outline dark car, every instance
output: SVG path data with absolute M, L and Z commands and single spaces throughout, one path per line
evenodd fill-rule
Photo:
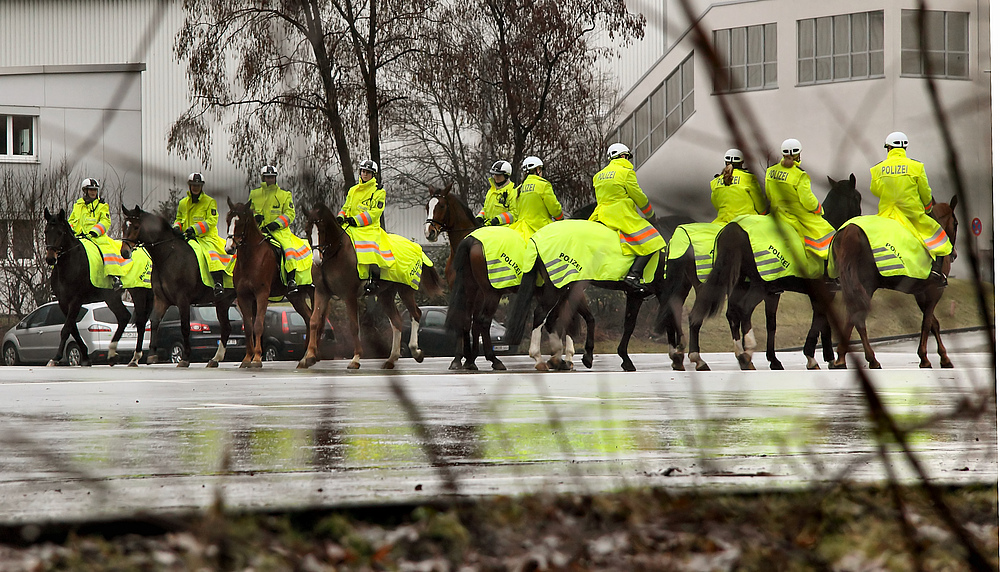
M 192 306 L 190 316 L 190 332 L 189 341 L 191 348 L 190 362 L 206 362 L 215 355 L 220 338 L 221 326 L 217 317 L 216 308 L 211 306 Z M 182 342 L 179 311 L 176 306 L 171 306 L 165 313 L 159 325 L 157 345 L 160 358 L 176 363 L 180 361 L 182 354 Z M 233 329 L 228 341 L 225 358 L 226 361 L 241 361 L 245 355 L 245 340 L 242 316 L 234 305 L 229 310 L 229 318 Z
M 445 323 L 447 312 L 447 306 L 420 306 L 422 314 L 418 331 L 418 344 L 426 357 L 454 357 L 457 341 L 457 335 L 446 328 Z M 516 353 L 518 347 L 511 348 L 502 342 L 506 327 L 493 319 L 490 333 L 490 337 L 493 342 L 494 352 L 498 355 L 510 355 Z M 401 356 L 410 358 L 410 352 L 408 346 L 411 328 L 411 319 L 407 310 L 402 313 L 403 325 L 401 347 Z
M 291 305 L 268 305 L 264 321 L 264 333 L 261 341 L 263 361 L 287 360 L 300 360 L 305 354 L 308 323 Z M 333 359 L 335 354 L 333 342 L 333 331 L 328 319 L 319 341 L 319 359 Z

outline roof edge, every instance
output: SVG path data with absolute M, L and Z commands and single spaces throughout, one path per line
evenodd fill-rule
M 26 75 L 49 74 L 94 73 L 117 73 L 142 72 L 146 70 L 146 63 L 92 64 L 50 65 L 22 66 L 0 67 L 0 75 Z

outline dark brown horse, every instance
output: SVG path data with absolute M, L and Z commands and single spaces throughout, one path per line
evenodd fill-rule
M 216 355 L 208 362 L 207 367 L 217 367 L 224 357 L 226 346 L 232 329 L 228 310 L 236 294 L 230 289 L 219 299 L 214 296 L 213 287 L 203 284 L 196 253 L 186 240 L 174 234 L 170 223 L 160 216 L 142 211 L 138 206 L 129 211 L 123 204 L 122 209 L 127 224 L 122 248 L 122 255 L 128 258 L 132 249 L 141 246 L 145 247 L 152 260 L 151 280 L 154 298 L 151 320 L 150 353 L 146 363 L 157 363 L 158 326 L 165 312 L 171 305 L 177 305 L 180 314 L 183 351 L 178 367 L 188 367 L 190 354 L 190 305 L 195 304 L 214 304 L 220 324 L 220 342 Z
M 53 215 L 47 208 L 43 210 L 46 223 L 44 234 L 46 245 L 45 262 L 53 267 L 50 279 L 52 290 L 66 319 L 61 332 L 60 342 L 56 354 L 47 364 L 53 367 L 62 361 L 68 339 L 71 335 L 81 353 L 80 365 L 90 366 L 90 353 L 77 328 L 76 318 L 83 304 L 99 300 L 105 301 L 117 320 L 117 327 L 110 342 L 107 360 L 110 365 L 115 365 L 118 360 L 117 347 L 131 316 L 122 301 L 121 294 L 111 289 L 98 288 L 92 284 L 88 257 L 81 239 L 75 236 L 66 218 L 65 209 Z M 130 288 L 129 291 L 134 301 L 135 323 L 137 330 L 137 345 L 132 361 L 139 359 L 151 304 L 150 288 Z
M 848 224 L 836 234 L 831 248 L 836 266 L 840 274 L 839 279 L 847 310 L 844 331 L 846 336 L 839 342 L 837 361 L 831 366 L 839 369 L 846 368 L 845 357 L 850 345 L 849 337 L 854 329 L 858 331 L 869 368 L 877 370 L 881 367 L 869 342 L 866 323 L 873 293 L 878 289 L 893 289 L 913 295 L 923 315 L 918 353 L 921 368 L 931 368 L 932 364 L 927 357 L 928 334 L 933 333 L 936 339 L 941 368 L 953 367 L 942 341 L 939 322 L 933 313 L 943 293 L 943 289 L 937 279 L 932 277 L 921 280 L 900 276 L 884 278 L 878 271 L 869 240 L 861 228 L 853 224 Z M 930 214 L 943 228 L 954 246 L 957 236 L 957 220 L 954 212 L 957 202 L 957 195 L 948 203 L 934 203 Z M 954 251 L 946 260 L 942 270 L 947 275 L 955 255 Z
M 266 311 L 270 297 L 278 298 L 286 296 L 303 319 L 310 322 L 313 312 L 310 305 L 314 289 L 313 285 L 303 285 L 290 292 L 281 278 L 280 271 L 284 260 L 283 255 L 260 230 L 252 208 L 249 204 L 235 203 L 227 198 L 229 209 L 226 220 L 228 229 L 227 252 L 235 254 L 236 260 L 233 272 L 233 281 L 238 305 L 243 316 L 246 336 L 246 355 L 239 367 L 258 368 L 262 366 L 262 338 Z M 310 344 L 309 333 L 305 344 Z
M 314 254 L 313 274 L 315 289 L 312 314 L 309 323 L 309 340 L 307 351 L 296 367 L 309 368 L 320 360 L 318 346 L 332 297 L 336 296 L 344 301 L 349 324 L 349 329 L 354 345 L 354 356 L 348 365 L 348 369 L 359 369 L 362 352 L 362 346 L 359 334 L 358 295 L 361 283 L 357 270 L 357 259 L 352 240 L 337 221 L 333 212 L 321 203 L 317 203 L 313 209 L 306 212 L 306 234 L 310 239 Z

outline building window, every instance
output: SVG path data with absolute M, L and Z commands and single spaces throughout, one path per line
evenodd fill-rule
M 34 258 L 34 223 L 29 220 L 8 220 L 0 219 L 0 255 L 6 261 L 28 260 Z
M 713 31 L 714 45 L 720 64 L 714 87 L 716 93 L 759 90 L 777 87 L 777 23 L 766 24 Z
M 873 11 L 801 20 L 798 21 L 798 84 L 804 85 L 884 77 L 884 28 L 882 11 Z
M 651 95 L 641 102 L 612 135 L 616 141 L 624 143 L 632 150 L 634 164 L 636 168 L 649 158 L 694 112 L 694 60 L 692 52 L 680 65 L 671 72 L 665 80 L 656 86 Z
M 0 161 L 13 162 L 37 161 L 36 140 L 36 133 L 37 117 L 21 115 L 0 115 Z
M 923 61 L 920 50 L 919 10 L 902 10 L 901 21 L 901 72 L 902 76 L 954 78 L 965 79 L 970 78 L 969 61 L 969 13 L 963 12 L 925 11 L 927 61 Z

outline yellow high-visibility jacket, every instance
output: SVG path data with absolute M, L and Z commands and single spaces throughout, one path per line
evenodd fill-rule
M 871 168 L 871 192 L 879 198 L 878 215 L 899 221 L 904 227 L 921 241 L 932 256 L 944 256 L 951 253 L 952 245 L 944 230 L 929 214 L 933 204 L 932 194 L 923 164 L 906 156 L 905 149 L 896 148 L 889 150 L 886 159 Z
M 666 242 L 658 232 L 646 219 L 652 219 L 655 215 L 652 205 L 638 184 L 632 163 L 624 158 L 617 158 L 610 161 L 608 166 L 594 175 L 593 180 L 597 204 L 589 219 L 598 222 L 618 231 L 623 254 L 639 256 L 650 254 L 666 247 Z

